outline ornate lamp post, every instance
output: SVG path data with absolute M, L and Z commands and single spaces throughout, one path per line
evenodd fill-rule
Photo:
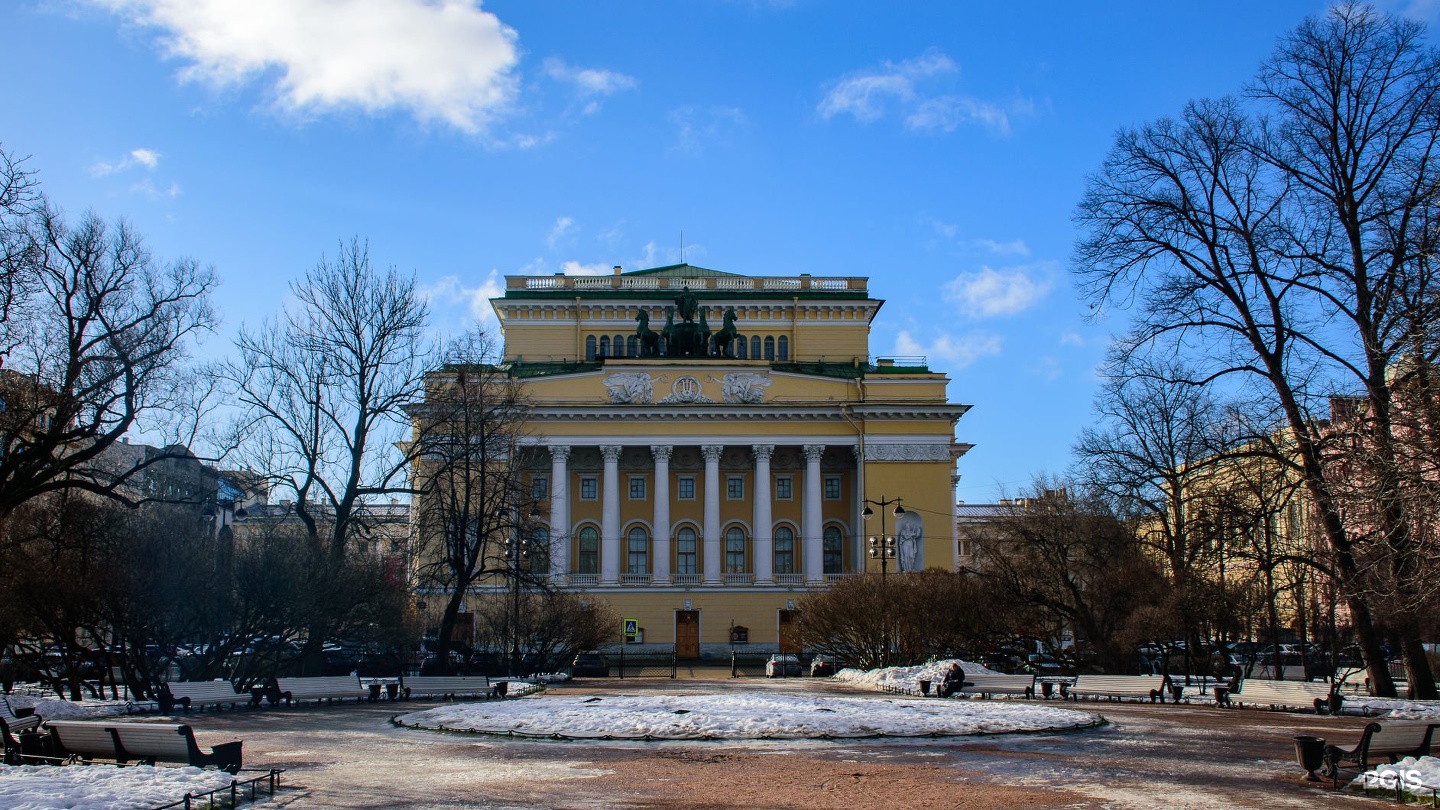
M 896 557 L 896 542 L 894 536 L 888 536 L 886 532 L 884 511 L 881 511 L 881 532 L 879 537 L 873 536 L 868 538 L 869 558 L 880 560 L 882 577 L 882 588 L 888 571 L 888 561 Z M 906 513 L 901 504 L 903 498 L 885 499 L 882 495 L 880 500 L 863 500 L 866 505 L 861 514 L 862 518 L 868 521 L 876 513 L 871 509 L 871 505 L 884 509 L 891 504 L 896 505 L 892 513 L 897 519 Z
M 532 543 L 526 532 L 526 526 L 522 525 L 511 538 L 506 540 L 506 559 L 511 568 L 512 588 L 512 633 L 508 672 L 513 677 L 519 677 L 521 623 L 520 618 L 522 565 L 531 559 Z M 532 504 L 528 515 L 532 523 L 541 516 L 538 505 Z
M 906 512 L 901 505 L 902 498 L 885 499 L 883 494 L 879 500 L 863 500 L 866 505 L 861 514 L 862 518 L 868 521 L 875 513 L 871 506 L 877 507 L 881 510 L 881 531 L 879 536 L 872 536 L 868 538 L 869 558 L 880 560 L 882 579 L 882 598 L 888 597 L 886 580 L 889 560 L 896 557 L 896 539 L 886 533 L 884 509 L 893 504 L 895 508 L 892 513 L 897 519 Z M 882 648 L 880 665 L 884 666 L 889 653 L 888 610 L 887 604 L 882 629 Z

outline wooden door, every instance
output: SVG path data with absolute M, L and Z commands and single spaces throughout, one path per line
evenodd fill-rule
M 781 609 L 778 613 L 778 652 L 798 654 L 801 646 L 795 637 L 795 621 L 798 615 L 796 611 Z
M 675 615 L 675 630 L 676 658 L 681 659 L 696 659 L 700 657 L 699 611 L 692 611 L 676 610 Z

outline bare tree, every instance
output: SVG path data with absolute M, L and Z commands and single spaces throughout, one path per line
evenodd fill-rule
M 1440 119 L 1433 114 L 1440 88 L 1440 59 L 1420 42 L 1423 28 L 1361 6 L 1339 6 L 1284 38 L 1249 92 L 1254 108 L 1237 99 L 1190 102 L 1180 116 L 1122 132 L 1099 173 L 1090 179 L 1076 218 L 1088 232 L 1076 246 L 1076 269 L 1095 306 L 1139 304 L 1140 316 L 1123 347 L 1124 352 L 1180 351 L 1196 365 L 1191 383 L 1228 378 L 1233 389 L 1269 404 L 1278 423 L 1293 436 L 1293 455 L 1324 533 L 1377 694 L 1393 694 L 1357 558 L 1356 539 L 1347 527 L 1325 464 L 1320 424 L 1326 396 L 1354 385 L 1363 390 L 1371 415 L 1368 441 L 1385 463 L 1381 477 L 1394 476 L 1392 404 L 1385 371 L 1403 354 L 1414 323 L 1433 323 L 1433 314 L 1412 309 L 1435 300 L 1403 293 L 1430 287 L 1430 265 L 1414 253 L 1431 207 Z M 1412 549 L 1404 502 L 1391 494 L 1379 510 L 1381 541 L 1402 568 Z M 1405 634 L 1410 679 L 1434 698 L 1434 681 L 1412 627 Z
M 981 545 L 978 570 L 992 585 L 996 600 L 1026 611 L 1039 625 L 1018 629 L 1016 634 L 1049 639 L 1067 627 L 1074 630 L 1077 643 L 1087 643 L 1101 666 L 1112 672 L 1128 669 L 1135 659 L 1134 644 L 1145 636 L 1135 627 L 1136 619 L 1162 600 L 1163 578 L 1155 563 L 1143 552 L 1132 524 L 1121 523 L 1102 498 L 1074 493 L 1051 482 L 1041 482 L 1016 508 L 995 518 L 990 527 L 991 540 Z
M 448 666 L 457 616 L 475 584 L 509 580 L 518 600 L 520 585 L 543 586 L 548 576 L 548 538 L 534 543 L 536 526 L 530 515 L 536 506 L 523 487 L 523 437 L 528 408 L 518 382 L 496 363 L 495 347 L 487 334 L 474 329 L 449 344 L 441 367 L 428 377 L 424 402 L 409 409 L 416 422 L 414 485 L 417 491 L 414 507 L 420 589 L 437 591 L 444 599 L 437 640 L 437 663 L 442 669 Z
M 0 397 L 0 517 L 30 498 L 67 488 L 82 489 L 133 505 L 145 498 L 128 487 L 144 467 L 173 456 L 155 456 L 124 470 L 106 463 L 104 453 L 132 428 L 145 427 L 167 435 L 168 444 L 184 445 L 193 432 L 196 387 L 182 384 L 189 341 L 214 326 L 209 298 L 215 277 L 188 258 L 159 266 L 127 224 L 109 226 L 91 214 L 72 227 L 42 199 L 23 211 L 6 213 L 5 241 L 19 246 L 5 250 L 5 315 L 0 327 Z
M 291 288 L 297 304 L 257 331 L 243 329 L 237 342 L 240 356 L 217 371 L 232 391 L 242 413 L 230 430 L 239 464 L 268 478 L 273 491 L 293 493 L 295 516 L 304 525 L 307 541 L 320 553 L 326 575 L 340 576 L 350 546 L 364 525 L 367 500 L 408 493 L 409 454 L 399 447 L 410 427 L 404 407 L 421 398 L 425 368 L 431 354 L 424 332 L 428 312 L 412 279 L 393 269 L 379 270 L 371 266 L 368 245 L 357 240 L 341 244 L 335 259 L 323 259 Z M 312 667 L 317 665 L 321 646 L 340 621 L 339 615 L 360 605 L 334 603 L 330 617 L 314 615 L 305 646 Z

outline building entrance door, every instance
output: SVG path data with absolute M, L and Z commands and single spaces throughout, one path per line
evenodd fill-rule
M 797 654 L 801 651 L 799 642 L 795 637 L 795 621 L 798 612 L 781 608 L 778 612 L 778 652 Z
M 696 659 L 700 658 L 699 627 L 699 611 L 676 610 L 675 615 L 675 654 L 677 659 Z

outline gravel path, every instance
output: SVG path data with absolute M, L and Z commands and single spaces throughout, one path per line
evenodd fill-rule
M 1330 791 L 1329 783 L 1304 783 L 1294 761 L 1292 736 L 1304 733 L 1335 739 L 1354 739 L 1365 720 L 1257 711 L 1110 703 L 1081 703 L 1109 719 L 1107 727 L 1083 732 L 929 740 L 621 743 L 524 741 L 407 730 L 390 724 L 391 715 L 431 705 L 417 702 L 207 713 L 189 717 L 203 741 L 225 733 L 244 739 L 247 768 L 285 767 L 285 804 L 296 808 L 599 807 L 654 808 L 853 808 L 857 807 L 972 808 L 1255 808 L 1380 807 L 1378 801 Z M 634 694 L 766 690 L 855 695 L 863 693 L 826 681 L 626 681 L 551 686 L 551 694 Z

